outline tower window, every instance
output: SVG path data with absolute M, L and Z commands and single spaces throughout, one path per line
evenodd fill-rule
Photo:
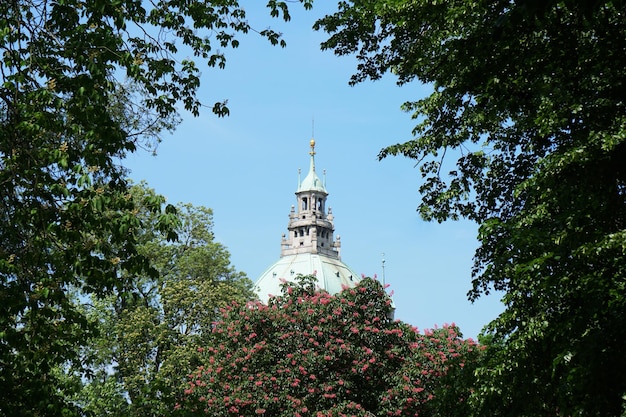
M 302 208 L 303 210 L 307 210 L 308 208 L 308 199 L 307 197 L 303 197 L 302 200 Z

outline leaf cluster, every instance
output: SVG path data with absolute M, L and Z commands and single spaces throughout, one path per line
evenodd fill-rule
M 125 170 L 119 161 L 142 145 L 153 149 L 163 131 L 173 128 L 178 123 L 177 110 L 180 105 L 197 116 L 201 105 L 196 96 L 200 83 L 200 70 L 193 59 L 180 59 L 181 55 L 204 61 L 211 67 L 225 67 L 224 49 L 238 47 L 238 37 L 253 29 L 238 1 L 128 0 L 14 0 L 0 2 L 0 229 L 0 383 L 3 415 L 68 415 L 77 411 L 65 400 L 74 385 L 58 380 L 57 369 L 71 361 L 80 362 L 78 351 L 94 333 L 93 326 L 72 302 L 72 290 L 82 295 L 125 294 L 126 278 L 138 275 L 155 277 L 158 271 L 138 249 L 143 227 L 136 215 L 140 208 L 130 194 Z M 176 209 L 154 194 L 140 203 L 159 219 L 153 226 L 170 240 L 175 238 Z M 286 2 L 269 1 L 267 11 L 288 21 Z M 229 114 L 225 101 L 215 103 L 213 110 L 219 117 Z M 260 33 L 272 43 L 280 42 L 280 34 L 268 30 Z M 302 0 L 308 8 L 312 2 Z
M 197 347 L 205 343 L 220 315 L 220 309 L 235 301 L 244 302 L 252 298 L 252 284 L 243 273 L 235 271 L 229 260 L 230 255 L 224 246 L 214 240 L 211 209 L 179 203 L 176 232 L 179 240 L 170 243 L 155 229 L 159 218 L 145 209 L 136 214 L 144 226 L 138 249 L 158 271 L 158 276 L 140 275 L 123 275 L 125 286 L 105 298 L 91 297 L 91 304 L 84 307 L 86 316 L 96 323 L 99 332 L 82 351 L 82 356 L 90 358 L 88 372 L 81 378 L 82 386 L 75 400 L 87 412 L 96 415 L 108 415 L 122 412 L 126 416 L 167 415 L 179 398 L 186 371 L 197 363 Z M 142 183 L 132 189 L 133 198 L 141 200 L 155 193 Z M 71 369 L 73 375 L 82 376 L 81 369 Z
M 433 92 L 425 98 L 403 104 L 417 122 L 411 140 L 384 148 L 379 156 L 402 155 L 416 160 L 422 175 L 420 214 L 427 220 L 470 219 L 481 225 L 470 296 L 472 300 L 495 289 L 503 292 L 506 311 L 488 326 L 498 352 L 479 374 L 484 388 L 477 397 L 483 415 L 620 415 L 626 386 L 622 377 L 626 364 L 620 352 L 626 348 L 621 322 L 626 314 L 624 285 L 626 245 L 626 129 L 623 77 L 626 73 L 626 4 L 622 1 L 415 1 L 374 0 L 341 2 L 337 12 L 318 21 L 315 27 L 328 31 L 329 39 L 321 45 L 340 55 L 356 54 L 359 64 L 352 83 L 393 73 L 401 85 L 416 80 L 433 86 Z

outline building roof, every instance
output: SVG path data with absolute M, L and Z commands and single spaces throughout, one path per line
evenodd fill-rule
M 299 275 L 315 275 L 319 288 L 333 294 L 340 292 L 345 288 L 354 287 L 362 278 L 340 260 L 340 238 L 334 239 L 334 219 L 331 208 L 326 206 L 327 191 L 324 184 L 315 172 L 315 140 L 310 140 L 310 169 L 304 181 L 300 182 L 296 194 L 297 204 L 293 206 L 289 215 L 288 234 L 284 234 L 281 243 L 281 257 L 264 272 L 255 283 L 254 290 L 262 302 L 267 302 L 271 295 L 280 295 L 281 285 L 284 281 L 292 281 Z
M 315 162 L 314 157 L 315 153 L 314 149 L 315 145 L 315 141 L 312 139 L 310 142 L 311 150 L 310 155 L 310 165 L 308 174 L 305 178 L 299 185 L 297 192 L 306 191 L 318 191 L 323 193 L 328 194 L 325 188 L 325 184 L 323 182 L 318 176 L 315 171 Z
M 281 294 L 281 284 L 285 281 L 293 281 L 297 275 L 315 275 L 318 287 L 332 294 L 340 293 L 344 288 L 354 287 L 361 279 L 359 275 L 339 259 L 326 256 L 322 254 L 301 253 L 282 257 L 265 271 L 256 282 L 254 289 L 262 302 L 267 303 L 270 297 Z

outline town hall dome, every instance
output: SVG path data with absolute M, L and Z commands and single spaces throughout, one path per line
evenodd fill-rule
M 334 218 L 331 207 L 326 208 L 327 193 L 325 182 L 320 179 L 315 170 L 315 140 L 310 141 L 310 169 L 304 180 L 299 183 L 296 195 L 297 204 L 291 208 L 288 225 L 288 233 L 282 236 L 280 259 L 270 266 L 255 283 L 254 290 L 261 301 L 267 303 L 270 296 L 280 294 L 282 281 L 292 281 L 299 275 L 315 275 L 319 288 L 334 295 L 347 287 L 353 287 L 362 279 L 340 259 L 340 237 L 334 238 Z

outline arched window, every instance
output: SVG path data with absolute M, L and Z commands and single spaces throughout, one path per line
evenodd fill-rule
M 308 199 L 307 197 L 303 197 L 302 200 L 302 210 L 307 210 L 308 208 Z

